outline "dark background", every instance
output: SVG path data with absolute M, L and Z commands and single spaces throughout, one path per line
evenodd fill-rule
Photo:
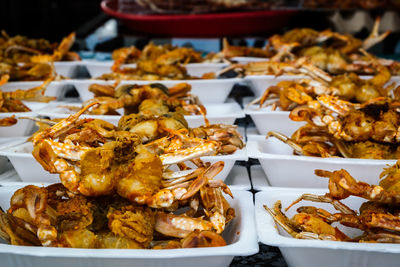
M 86 50 L 84 39 L 97 28 L 110 18 L 101 11 L 100 4 L 101 0 L 36 0 L 32 1 L 20 0 L 0 0 L 0 29 L 3 29 L 11 36 L 18 34 L 24 35 L 33 38 L 44 38 L 54 42 L 58 42 L 65 36 L 74 30 L 77 35 L 77 42 L 73 48 L 75 50 Z M 276 31 L 263 34 L 260 38 L 267 37 L 275 33 L 282 33 L 292 28 L 299 27 L 309 27 L 318 30 L 323 30 L 327 28 L 333 28 L 333 25 L 328 21 L 327 16 L 333 11 L 307 11 L 305 10 L 294 16 L 287 26 Z M 118 37 L 106 43 L 96 47 L 96 50 L 106 51 L 110 51 L 124 44 L 123 40 L 127 36 L 135 36 L 135 33 L 130 32 L 122 26 L 118 26 Z M 398 33 L 392 33 L 385 41 L 372 51 L 378 54 L 393 54 L 396 44 L 400 37 Z M 138 36 L 139 47 L 145 45 L 150 39 L 146 36 Z M 359 32 L 356 36 L 364 39 L 368 34 L 367 30 Z M 382 14 L 385 10 L 370 11 L 374 17 Z M 340 11 L 343 16 L 351 16 L 353 11 Z M 263 41 L 255 42 L 260 46 L 264 45 Z
M 102 12 L 100 8 L 100 0 L 34 0 L 30 1 L 22 0 L 0 0 L 0 29 L 5 29 L 10 36 L 19 34 L 34 38 L 45 38 L 51 41 L 58 41 L 71 32 L 80 29 L 84 24 L 89 22 L 96 18 Z M 84 36 L 88 32 L 80 32 L 80 38 Z

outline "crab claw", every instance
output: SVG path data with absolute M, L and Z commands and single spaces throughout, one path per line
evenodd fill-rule
M 380 17 L 378 17 L 375 22 L 371 33 L 368 37 L 369 38 L 365 39 L 362 45 L 362 48 L 366 50 L 367 50 L 375 45 L 380 42 L 384 40 L 391 32 L 392 31 L 387 31 L 384 33 L 380 35 L 379 34 Z
M 71 115 L 67 118 L 62 120 L 56 124 L 49 128 L 38 134 L 34 137 L 33 142 L 35 144 L 47 137 L 51 137 L 53 138 L 58 136 L 68 131 L 77 125 L 74 124 L 79 117 L 86 111 L 93 106 L 99 104 L 95 102 L 88 105 L 83 108 L 78 112 L 72 115 Z
M 209 180 L 216 176 L 219 172 L 221 172 L 224 167 L 224 161 L 220 161 L 215 163 L 206 169 L 206 171 L 197 177 L 190 185 L 187 191 L 180 199 L 183 200 L 187 199 L 191 197 L 203 187 L 208 181 Z

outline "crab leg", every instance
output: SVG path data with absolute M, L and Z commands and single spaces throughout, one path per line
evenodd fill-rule
M 21 116 L 23 117 L 18 117 L 18 119 L 26 119 L 31 120 L 37 122 L 46 124 L 50 126 L 53 126 L 57 123 L 53 121 L 48 119 L 39 118 L 35 117 L 29 117 Z
M 156 218 L 155 230 L 158 232 L 168 236 L 178 237 L 179 238 L 183 238 L 195 230 L 211 230 L 212 226 L 211 222 L 204 220 L 201 218 L 191 218 L 187 216 L 183 215 L 179 216 L 180 215 L 169 214 L 162 212 L 158 212 Z
M 376 44 L 380 42 L 386 38 L 391 32 L 390 30 L 380 35 L 379 34 L 380 17 L 378 17 L 375 21 L 371 34 L 368 37 L 368 38 L 363 41 L 362 48 L 366 50 L 367 50 L 372 47 Z
M 349 214 L 356 215 L 356 213 L 348 207 L 339 201 L 334 199 L 327 195 L 323 196 L 316 195 L 310 194 L 304 194 L 301 196 L 296 200 L 291 203 L 286 209 L 287 212 L 293 205 L 294 205 L 298 203 L 303 200 L 325 203 L 329 203 L 333 205 L 335 209 L 345 214 Z
M 50 77 L 50 78 L 44 81 L 40 86 L 32 88 L 28 90 L 24 90 L 18 89 L 14 91 L 10 92 L 2 92 L 3 96 L 4 99 L 21 100 L 28 101 L 32 101 L 47 102 L 57 99 L 54 97 L 44 96 L 45 91 L 47 87 L 54 79 L 54 77 Z
M 197 169 L 192 169 L 176 172 L 164 172 L 163 174 L 163 178 L 169 180 L 162 181 L 162 185 L 166 187 L 168 187 L 182 183 L 191 180 L 196 177 L 200 175 L 205 169 L 203 168 L 199 168 Z M 169 177 L 171 178 L 166 178 Z
M 272 137 L 271 136 L 276 138 L 281 141 L 287 144 L 291 147 L 299 154 L 303 154 L 303 149 L 290 138 L 285 135 L 278 132 L 273 131 L 269 131 L 271 132 L 268 132 L 266 138 Z
M 163 165 L 167 165 L 174 164 L 179 162 L 186 161 L 196 158 L 204 156 L 214 155 L 215 154 L 217 150 L 217 146 L 215 142 L 208 142 L 206 143 L 200 144 L 194 147 L 189 148 L 185 149 L 182 149 L 176 152 L 173 152 L 161 155 L 160 158 L 163 164 Z
M 376 185 L 370 185 L 366 183 L 359 181 L 355 180 L 346 170 L 342 169 L 341 170 L 332 172 L 320 170 L 316 170 L 315 173 L 318 176 L 329 178 L 329 196 L 333 198 L 340 199 L 346 198 L 351 195 L 357 196 L 373 201 L 384 204 L 396 204 L 400 203 L 400 196 L 394 192 L 387 192 L 383 187 Z
M 263 205 L 264 208 L 270 215 L 275 221 L 277 223 L 288 233 L 293 237 L 297 238 L 296 237 L 299 232 L 293 227 L 292 227 L 288 218 L 281 212 L 282 206 L 281 201 L 277 201 L 274 205 L 274 210 L 270 209 L 267 205 Z
M 50 128 L 47 129 L 35 136 L 33 142 L 35 144 L 44 139 L 48 137 L 53 138 L 55 138 L 65 133 L 74 127 L 75 127 L 75 123 L 78 118 L 87 110 L 91 107 L 95 105 L 97 105 L 97 103 L 90 103 L 92 104 L 86 106 L 83 108 L 78 112 L 72 115 L 71 115 L 67 118 L 62 120 Z

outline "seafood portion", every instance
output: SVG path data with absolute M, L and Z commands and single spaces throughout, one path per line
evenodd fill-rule
M 47 63 L 35 63 L 13 64 L 9 64 L 4 62 L 0 62 L 0 76 L 8 76 L 10 81 L 42 81 L 48 79 L 52 77 L 60 78 L 55 72 L 53 64 Z
M 269 46 L 278 53 L 271 59 L 279 61 L 286 57 L 292 58 L 296 56 L 305 56 L 310 49 L 315 49 L 315 47 L 320 47 L 324 49 L 319 51 L 322 52 L 327 51 L 335 53 L 339 53 L 342 58 L 353 53 L 357 53 L 360 48 L 366 49 L 367 50 L 383 40 L 390 34 L 390 30 L 380 35 L 378 32 L 380 21 L 378 17 L 372 31 L 369 36 L 364 41 L 347 34 L 342 34 L 328 30 L 320 32 L 307 28 L 300 28 L 291 30 L 282 35 L 275 35 L 269 38 Z
M 225 41 L 223 50 L 218 54 L 211 56 L 214 60 L 234 56 L 249 56 L 249 55 L 268 58 L 268 61 L 262 62 L 253 62 L 246 64 L 233 64 L 229 69 L 241 69 L 247 75 L 255 75 L 260 74 L 271 75 L 279 75 L 287 69 L 292 72 L 291 67 L 296 67 L 296 64 L 299 59 L 307 59 L 312 65 L 332 74 L 341 74 L 349 72 L 354 72 L 360 74 L 376 74 L 380 71 L 371 67 L 371 57 L 363 56 L 362 50 L 368 50 L 386 38 L 390 33 L 390 31 L 380 34 L 378 32 L 380 20 L 378 17 L 371 33 L 365 40 L 361 40 L 351 35 L 334 32 L 328 29 L 320 32 L 307 28 L 297 28 L 289 31 L 282 35 L 274 35 L 268 39 L 268 43 L 266 47 L 262 48 L 230 47 Z M 387 67 L 390 73 L 394 75 L 399 75 L 399 62 L 375 57 L 374 60 Z
M 279 108 L 280 110 L 289 111 L 301 105 L 307 105 L 317 100 L 318 97 L 334 96 L 341 100 L 350 101 L 353 103 L 364 103 L 378 97 L 391 97 L 395 86 L 392 84 L 385 86 L 390 81 L 391 75 L 388 69 L 372 58 L 372 66 L 376 69 L 378 74 L 368 79 L 362 78 L 354 73 L 349 73 L 332 76 L 315 67 L 309 66 L 307 62 L 303 65 L 299 65 L 299 72 L 303 69 L 303 73 L 309 77 L 297 80 L 289 81 L 282 81 L 266 89 L 262 96 L 249 103 L 252 104 L 259 103 L 260 107 L 271 105 L 273 110 Z
M 32 138 L 34 147 L 32 154 L 45 170 L 59 174 L 61 183 L 45 187 L 27 186 L 16 191 L 11 199 L 9 211 L 0 213 L 0 237 L 15 245 L 30 245 L 85 248 L 176 248 L 222 246 L 227 244 L 221 235 L 229 221 L 235 217 L 235 212 L 224 198 L 223 193 L 232 196 L 230 190 L 222 181 L 213 179 L 224 167 L 223 161 L 212 164 L 203 162 L 198 157 L 215 154 L 221 145 L 219 141 L 190 137 L 185 128 L 181 130 L 165 128 L 169 123 L 159 126 L 167 135 L 152 141 L 146 140 L 142 134 L 134 131 L 132 119 L 127 119 L 118 127 L 103 121 L 90 119 L 79 119 L 80 115 L 91 106 L 87 106 L 76 114 L 45 127 Z
M 213 229 L 212 222 L 206 219 L 203 211 L 198 217 L 191 214 L 184 214 L 176 215 L 171 212 L 150 208 L 145 205 L 138 205 L 117 195 L 97 197 L 87 197 L 69 192 L 62 184 L 54 184 L 46 187 L 39 187 L 31 185 L 23 187 L 15 192 L 10 201 L 10 208 L 5 212 L 0 210 L 0 237 L 13 245 L 59 247 L 86 248 L 142 249 L 152 248 L 157 249 L 188 248 L 199 247 L 226 246 L 226 241 Z M 230 220 L 234 217 L 233 209 L 229 208 Z M 204 206 L 201 202 L 199 207 Z
M 151 42 L 141 51 L 134 47 L 126 47 L 115 50 L 112 56 L 114 63 L 111 69 L 112 73 L 104 74 L 98 79 L 111 80 L 180 80 L 194 78 L 187 74 L 185 64 L 192 63 L 202 62 L 203 60 L 200 53 L 193 50 L 194 49 L 181 47 L 180 48 L 169 45 L 155 45 Z M 136 63 L 136 67 L 123 67 L 122 64 Z M 204 78 L 213 78 L 208 73 Z
M 244 144 L 236 126 L 220 124 L 209 124 L 206 115 L 207 113 L 205 108 L 197 98 L 189 93 L 191 88 L 190 84 L 184 83 L 180 83 L 170 88 L 168 88 L 161 84 L 156 83 L 147 85 L 124 85 L 120 86 L 115 89 L 116 85 L 104 85 L 94 84 L 90 86 L 89 90 L 93 92 L 96 96 L 92 99 L 84 103 L 84 113 L 96 115 L 119 115 L 117 109 L 124 108 L 125 115 L 122 116 L 118 124 L 118 131 L 124 131 L 139 135 L 141 142 L 145 143 L 154 141 L 159 143 L 164 142 L 171 137 L 180 139 L 180 142 L 203 142 L 199 139 L 217 141 L 218 144 L 216 152 L 219 154 L 232 154 L 238 149 L 242 149 Z M 205 126 L 190 129 L 183 115 L 204 115 Z M 70 109 L 79 109 L 79 107 L 66 106 Z
M 22 101 L 44 102 L 48 102 L 56 99 L 54 97 L 44 96 L 47 87 L 53 79 L 53 76 L 45 81 L 39 86 L 27 90 L 23 90 L 19 89 L 14 91 L 8 92 L 2 92 L 0 88 L 0 112 L 26 112 L 31 111 Z M 2 79 L 4 83 L 8 80 L 8 75 L 3 75 Z
M 209 53 L 206 58 L 206 61 L 211 62 L 216 62 L 227 61 L 234 57 L 250 57 L 269 58 L 273 56 L 274 54 L 273 52 L 268 50 L 265 48 L 260 48 L 241 46 L 234 46 L 230 45 L 226 37 L 225 39 L 224 37 L 222 45 L 223 46 L 222 50 L 218 53 L 214 54 L 213 53 Z
M 177 80 L 192 79 L 187 73 L 186 67 L 182 65 L 178 64 L 159 64 L 154 61 L 141 61 L 137 63 L 136 67 L 132 68 L 127 67 L 121 68 L 117 65 L 114 64 L 112 68 L 113 72 L 111 73 L 104 74 L 96 79 L 109 80 L 172 80 Z
M 398 131 L 400 124 L 398 109 L 399 104 L 397 100 L 381 97 L 368 101 L 363 104 L 358 104 L 352 103 L 330 96 L 324 96 L 317 97 L 317 101 L 310 102 L 308 105 L 300 106 L 292 110 L 289 116 L 293 121 L 307 121 L 306 125 L 300 128 L 289 138 L 277 132 L 270 132 L 267 136 L 274 136 L 293 147 L 296 153 L 304 155 L 326 157 L 347 157 L 362 158 L 385 159 L 393 159 L 398 158 L 399 144 L 400 136 Z
M 41 39 L 29 39 L 23 36 L 9 37 L 3 30 L 0 40 L 0 75 L 9 75 L 9 81 L 36 81 L 45 80 L 55 76 L 53 62 L 58 61 L 66 61 L 81 60 L 77 53 L 69 51 L 75 41 L 75 33 L 72 33 L 63 39 L 59 45 L 55 44 L 50 44 L 47 40 Z
M 332 171 L 316 170 L 315 173 L 319 176 L 329 178 L 329 193 L 321 196 L 309 194 L 304 194 L 287 207 L 286 211 L 296 204 L 304 200 L 331 204 L 338 212 L 333 214 L 323 209 L 310 206 L 302 206 L 297 209 L 298 213 L 289 219 L 281 210 L 281 202 L 277 201 L 273 208 L 263 206 L 279 225 L 287 232 L 295 238 L 304 239 L 312 239 L 355 242 L 392 243 L 400 243 L 400 238 L 399 231 L 400 231 L 398 214 L 399 210 L 398 205 L 400 200 L 398 191 L 399 173 L 399 161 L 394 165 L 384 170 L 381 175 L 381 181 L 379 185 L 371 185 L 354 179 L 346 170 Z M 340 201 L 352 196 L 360 197 L 368 200 L 360 206 L 359 211 L 352 210 Z M 331 224 L 338 223 L 348 227 L 356 228 L 364 232 L 360 235 L 355 237 L 350 237 L 336 227 Z
M 50 42 L 44 39 L 30 39 L 24 36 L 16 35 L 18 36 L 11 37 L 4 31 L 2 30 L 0 40 L 0 62 L 11 64 L 20 63 L 44 63 L 52 61 L 67 61 L 80 60 L 79 54 L 69 51 L 75 40 L 75 33 L 70 34 L 62 40 L 60 44 Z
M 173 46 L 168 44 L 164 45 L 156 45 L 151 42 L 144 47 L 142 51 L 133 46 L 129 47 L 125 47 L 114 50 L 112 54 L 112 58 L 115 62 L 116 65 L 122 64 L 126 64 L 137 63 L 138 61 L 142 61 L 151 60 L 161 64 L 182 63 L 180 64 L 193 63 L 198 63 L 203 61 L 202 57 L 200 52 L 195 52 L 192 48 L 178 47 Z
M 98 115 L 119 115 L 117 110 L 123 108 L 125 116 L 134 113 L 144 114 L 161 115 L 170 112 L 177 112 L 186 115 L 206 115 L 206 110 L 198 98 L 190 93 L 191 89 L 191 85 L 184 83 L 180 83 L 170 88 L 158 83 L 143 85 L 123 85 L 118 86 L 118 83 L 112 85 L 108 85 L 92 84 L 88 89 L 95 94 L 94 98 L 83 103 L 83 107 L 95 102 L 100 104 L 86 112 L 89 114 Z

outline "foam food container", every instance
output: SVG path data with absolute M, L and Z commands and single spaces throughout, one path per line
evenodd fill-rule
M 198 96 L 200 100 L 203 104 L 217 103 L 221 103 L 225 102 L 233 86 L 241 80 L 240 78 L 233 78 L 229 79 L 209 79 L 187 80 L 165 80 L 155 81 L 133 80 L 126 80 L 122 81 L 119 85 L 128 84 L 140 84 L 161 83 L 168 87 L 171 87 L 179 83 L 185 82 L 191 84 L 192 88 L 191 93 Z M 93 98 L 94 94 L 88 90 L 89 86 L 94 83 L 101 84 L 105 84 L 112 85 L 116 82 L 114 81 L 94 80 L 86 79 L 84 80 L 69 80 L 68 83 L 74 85 L 79 94 L 82 101 L 86 101 Z
M 245 256 L 252 255 L 258 252 L 258 246 L 254 216 L 253 196 L 250 192 L 244 191 L 233 191 L 234 199 L 226 198 L 231 206 L 235 208 L 236 213 L 236 217 L 227 227 L 223 235 L 229 245 L 222 247 L 179 249 L 158 250 L 144 249 L 84 249 L 43 247 L 15 246 L 7 244 L 0 244 L 0 260 L 4 266 L 24 266 L 28 265 L 33 267 L 52 266 L 62 267 L 73 266 L 94 266 L 98 267 L 115 266 L 127 267 L 136 266 L 148 266 L 152 267 L 175 266 L 191 266 L 195 267 L 210 266 L 229 266 L 234 256 Z M 20 185 L 0 187 L 0 206 L 4 209 L 8 209 L 10 198 L 15 191 L 28 184 L 20 184 Z
M 303 189 L 275 188 L 271 187 L 255 195 L 255 203 L 257 230 L 259 241 L 264 244 L 279 247 L 282 254 L 288 265 L 292 267 L 306 267 L 313 266 L 336 267 L 338 266 L 347 267 L 357 266 L 370 267 L 380 266 L 391 267 L 399 266 L 400 256 L 400 244 L 395 244 L 361 243 L 318 240 L 306 240 L 296 239 L 290 236 L 279 226 L 275 222 L 269 214 L 263 207 L 264 204 L 271 208 L 277 200 L 281 200 L 283 209 L 304 193 L 311 193 L 322 195 L 326 193 L 326 189 Z M 292 207 L 289 211 L 284 213 L 290 218 L 295 214 L 298 207 L 310 205 L 325 209 L 329 212 L 336 213 L 331 204 L 303 201 Z M 354 210 L 359 210 L 360 205 L 366 200 L 355 197 L 350 197 L 342 202 Z M 339 225 L 339 228 L 346 234 L 353 236 L 359 235 L 361 231 Z
M 282 187 L 299 187 L 322 188 L 327 188 L 328 182 L 328 178 L 319 177 L 314 174 L 314 169 L 319 169 L 331 171 L 343 169 L 347 170 L 355 179 L 372 184 L 379 184 L 379 176 L 383 169 L 394 164 L 397 160 L 382 160 L 364 159 L 342 158 L 325 158 L 305 156 L 293 155 L 293 149 L 286 144 L 272 137 L 265 139 L 265 136 L 248 136 L 247 149 L 249 157 L 258 159 L 266 175 L 271 186 Z

